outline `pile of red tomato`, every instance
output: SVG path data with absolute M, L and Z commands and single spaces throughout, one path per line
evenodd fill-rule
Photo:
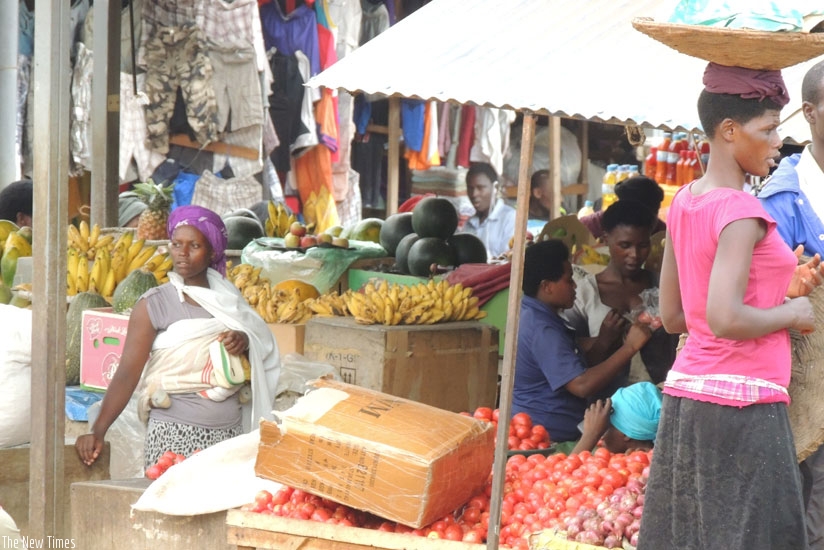
M 146 469 L 145 477 L 152 480 L 156 480 L 170 467 L 183 461 L 186 457 L 183 455 L 175 453 L 171 451 L 165 451 L 158 459 L 155 464 Z
M 619 532 L 628 539 L 637 534 L 643 502 L 643 497 L 652 452 L 637 451 L 627 454 L 612 454 L 604 448 L 599 448 L 593 453 L 586 451 L 575 455 L 553 454 L 514 455 L 509 458 L 506 465 L 501 517 L 500 544 L 518 550 L 528 550 L 528 535 L 552 527 L 566 532 L 572 526 L 573 540 L 586 537 L 595 542 L 612 535 L 615 540 Z M 489 523 L 492 482 L 491 475 L 483 490 L 474 496 L 460 509 L 423 528 L 413 529 L 293 488 L 285 487 L 273 495 L 266 491 L 258 492 L 254 503 L 244 506 L 244 510 L 292 518 L 307 519 L 342 525 L 362 527 L 426 537 L 480 543 L 485 542 Z M 626 494 L 633 495 L 631 523 L 619 527 L 608 508 L 613 505 L 623 506 Z M 582 523 L 597 516 L 600 521 L 589 521 L 585 530 Z M 604 514 L 610 519 L 610 525 L 604 525 Z
M 539 424 L 533 424 L 531 417 L 526 412 L 519 412 L 512 416 L 510 422 L 508 442 L 508 450 L 525 450 L 546 449 L 551 445 L 550 437 L 545 427 Z M 492 423 L 497 431 L 499 410 L 486 407 L 478 407 L 472 414 L 466 413 L 460 413 L 467 416 L 471 416 L 479 420 Z

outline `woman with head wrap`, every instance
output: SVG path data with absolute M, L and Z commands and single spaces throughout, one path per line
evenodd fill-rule
M 583 423 L 581 438 L 570 454 L 593 449 L 600 439 L 604 445 L 611 453 L 624 453 L 636 450 L 648 450 L 653 447 L 660 417 L 662 397 L 661 389 L 649 382 L 640 382 L 618 390 L 610 398 L 596 401 L 586 411 Z
M 198 206 L 184 206 L 173 211 L 169 218 L 170 253 L 174 263 L 174 271 L 169 273 L 170 282 L 145 292 L 132 310 L 120 364 L 109 386 L 91 433 L 77 438 L 76 448 L 81 459 L 87 464 L 92 464 L 101 451 L 106 432 L 122 411 L 137 387 L 138 415 L 148 424 L 144 450 L 144 464 L 150 467 L 166 450 L 189 456 L 195 451 L 248 431 L 262 417 L 270 419 L 280 366 L 276 343 L 266 324 L 249 306 L 234 286 L 224 278 L 227 231 L 217 213 Z M 243 380 L 232 367 L 231 357 L 224 363 L 220 354 L 224 350 L 223 356 L 247 356 L 251 372 L 252 402 L 243 406 L 240 396 Z
M 777 233 L 776 225 L 754 196 L 742 191 L 747 174 L 764 177 L 774 165 L 782 142 L 776 130 L 788 96 L 780 72 L 726 67 L 710 63 L 704 74 L 705 87 L 698 99 L 699 118 L 712 147 L 705 175 L 679 190 L 668 212 L 668 230 L 660 284 L 660 311 L 668 333 L 690 333 L 665 381 L 661 416 L 639 535 L 638 550 L 741 548 L 754 549 L 807 548 L 799 470 L 787 411 L 791 364 L 789 327 L 803 332 L 814 330 L 813 309 L 806 295 L 819 280 L 817 261 L 798 266 L 797 258 Z

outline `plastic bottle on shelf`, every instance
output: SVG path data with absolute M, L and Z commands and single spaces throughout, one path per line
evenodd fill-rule
M 710 149 L 710 143 L 706 140 L 701 140 L 698 146 L 698 150 L 697 152 L 700 157 L 700 164 L 697 164 L 698 170 L 696 177 L 703 176 L 702 166 L 705 171 L 709 159 Z
M 578 211 L 577 216 L 579 219 L 585 216 L 593 214 L 594 212 L 593 202 L 589 200 L 586 200 L 583 207 Z
M 650 153 L 646 157 L 644 163 L 644 175 L 652 179 L 655 179 L 656 168 L 657 162 L 657 155 L 658 147 L 653 146 L 650 149 Z
M 606 210 L 609 206 L 617 200 L 614 190 L 617 179 L 618 164 L 611 164 L 607 166 L 607 170 L 603 177 L 602 192 L 602 210 Z
M 621 182 L 625 180 L 629 177 L 629 165 L 623 164 L 618 166 L 616 178 L 616 184 Z
M 669 147 L 668 154 L 667 170 L 666 172 L 665 183 L 669 185 L 677 185 L 676 177 L 677 163 L 680 157 L 680 151 L 687 149 L 688 145 L 685 134 L 682 133 L 678 133 L 674 135 Z
M 698 156 L 698 152 L 694 151 L 689 151 L 688 166 L 685 170 L 685 178 L 684 185 L 688 184 L 695 180 L 703 175 L 699 163 Z
M 629 165 L 628 174 L 628 178 L 639 176 L 640 174 L 638 165 Z
M 672 134 L 668 132 L 665 132 L 662 142 L 658 145 L 657 154 L 656 170 L 654 179 L 655 179 L 657 183 L 661 184 L 665 183 L 666 179 L 669 155 L 668 156 L 669 149 L 672 139 Z
M 689 166 L 688 154 L 691 152 L 685 149 L 679 152 L 679 158 L 677 162 L 676 169 L 676 185 L 679 186 L 683 185 L 688 182 L 686 181 L 687 175 L 686 173 Z

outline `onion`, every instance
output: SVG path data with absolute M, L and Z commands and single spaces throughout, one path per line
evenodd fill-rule
M 618 516 L 614 521 L 616 526 L 620 525 L 622 529 L 628 526 L 633 522 L 634 518 L 631 513 L 625 512 L 621 512 Z
M 635 532 L 630 538 L 630 543 L 633 547 L 637 547 L 638 545 L 638 541 L 639 533 Z
M 636 502 L 639 506 L 643 506 L 644 504 L 645 499 L 645 495 L 646 494 L 642 493 L 638 495 Z
M 633 509 L 632 513 L 634 517 L 639 519 L 642 517 L 643 513 L 643 506 L 637 506 L 637 507 Z
M 576 541 L 597 546 L 601 546 L 603 544 L 604 538 L 597 533 L 591 530 L 586 530 L 578 534 L 575 539 Z
M 628 493 L 623 496 L 619 505 L 619 508 L 624 511 L 629 511 L 633 510 L 636 506 L 636 501 L 637 499 L 635 494 Z
M 605 533 L 610 533 L 614 531 L 614 526 L 613 522 L 608 520 L 605 520 L 601 522 L 600 528 L 600 532 Z
M 566 530 L 567 538 L 570 540 L 574 540 L 581 531 L 580 525 L 572 524 L 574 525 L 567 526 Z
M 622 541 L 621 537 L 613 535 L 609 535 L 604 538 L 603 546 L 609 549 L 618 548 L 622 548 Z
M 643 483 L 637 478 L 633 478 L 628 480 L 625 486 L 628 491 L 629 492 L 637 495 L 641 494 L 644 489 Z
M 598 531 L 600 527 L 601 521 L 596 517 L 594 518 L 587 518 L 582 524 L 582 529 L 585 531 Z
M 619 514 L 619 510 L 611 507 L 606 509 L 601 512 L 601 516 L 604 520 L 612 522 L 617 518 Z

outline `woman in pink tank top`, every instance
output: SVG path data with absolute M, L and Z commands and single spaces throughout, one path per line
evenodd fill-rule
M 781 141 L 777 133 L 780 110 L 789 99 L 780 73 L 725 67 L 710 63 L 704 74 L 705 89 L 698 98 L 698 113 L 712 147 L 705 175 L 677 192 L 667 218 L 668 231 L 660 285 L 660 305 L 665 328 L 672 333 L 690 333 L 665 382 L 663 405 L 639 537 L 639 550 L 682 549 L 802 549 L 807 547 L 799 472 L 787 410 L 791 363 L 789 329 L 813 331 L 814 314 L 806 295 L 821 278 L 818 258 L 798 268 L 797 258 L 778 235 L 774 221 L 755 198 L 742 190 L 747 174 L 766 177 L 778 157 Z

